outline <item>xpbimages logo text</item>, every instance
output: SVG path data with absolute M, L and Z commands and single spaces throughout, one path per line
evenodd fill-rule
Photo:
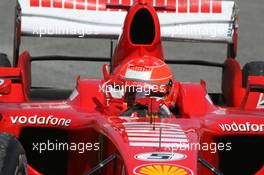
M 218 143 L 209 143 L 203 142 L 201 143 L 182 143 L 169 145 L 165 147 L 165 150 L 173 153 L 179 151 L 207 151 L 214 154 L 215 153 L 223 151 L 231 151 L 232 149 L 232 143 L 230 142 L 224 143 L 220 142 Z
M 98 151 L 100 148 L 100 143 L 96 142 L 95 143 L 89 142 L 60 142 L 57 140 L 47 140 L 44 142 L 33 142 L 32 145 L 32 150 L 37 152 L 41 154 L 47 151 L 76 151 L 81 154 L 82 154 L 88 151 Z
M 52 115 L 44 116 L 34 115 L 30 116 L 19 115 L 15 116 L 10 116 L 11 123 L 14 124 L 22 124 L 45 125 L 62 126 L 69 126 L 71 123 L 71 119 L 62 118 L 56 117 Z
M 110 81 L 108 81 L 101 85 L 100 83 L 99 88 L 99 92 L 110 93 L 128 93 L 132 92 L 143 93 L 147 95 L 148 95 L 152 92 L 165 92 L 166 90 L 166 85 L 158 85 L 154 84 L 152 85 L 144 84 L 146 85 L 138 84 L 135 82 L 132 83 L 134 84 L 126 84 L 128 83 L 121 84 L 115 83 L 117 82 L 110 83 Z

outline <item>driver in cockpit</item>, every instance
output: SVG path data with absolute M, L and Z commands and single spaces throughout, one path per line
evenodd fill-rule
M 166 64 L 160 59 L 153 57 L 145 57 L 130 60 L 126 64 L 119 67 L 115 70 L 110 78 L 110 89 L 107 90 L 109 99 L 109 111 L 118 111 L 119 108 L 119 114 L 115 113 L 115 115 L 134 117 L 150 117 L 165 118 L 171 116 L 174 109 L 177 98 L 177 88 L 174 87 L 178 85 L 173 78 L 172 72 L 167 64 Z

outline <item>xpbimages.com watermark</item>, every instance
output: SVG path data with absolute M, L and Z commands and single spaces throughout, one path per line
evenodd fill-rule
M 165 148 L 166 151 L 174 152 L 181 151 L 208 151 L 213 154 L 218 152 L 221 151 L 231 151 L 232 147 L 232 143 L 231 142 L 225 143 L 220 143 L 222 142 L 216 143 L 208 143 L 204 142 L 202 143 L 185 143 L 173 144 L 166 147 Z
M 122 84 L 118 84 L 114 82 L 114 83 L 109 84 L 109 82 L 107 82 L 99 86 L 99 92 L 110 93 L 128 93 L 132 92 L 143 93 L 146 95 L 150 95 L 151 92 L 155 93 L 156 92 L 162 92 L 160 93 L 166 92 L 166 85 L 146 84 L 143 85 L 135 83 L 133 84 L 128 84 L 126 83 Z
M 81 38 L 91 35 L 99 35 L 98 31 L 93 31 L 88 27 L 76 27 L 69 25 L 69 27 L 54 25 L 52 25 L 48 27 L 37 27 L 33 28 L 33 33 L 31 34 L 41 37 L 48 35 L 50 36 L 55 35 L 53 36 L 64 35 L 72 35 Z M 171 32 L 171 37 L 176 37 L 183 36 L 187 37 L 200 36 L 209 36 L 213 38 L 219 36 L 221 36 L 223 32 L 221 28 L 217 27 L 209 26 L 211 27 L 206 27 L 189 24 L 176 24 L 173 28 Z M 232 29 L 233 31 L 232 25 L 231 27 L 228 31 L 228 35 L 232 35 Z
M 98 151 L 100 148 L 100 143 L 96 142 L 95 143 L 87 142 L 77 142 L 79 143 L 73 142 L 58 142 L 57 140 L 53 141 L 48 140 L 45 142 L 33 142 L 32 145 L 32 150 L 37 152 L 41 154 L 47 151 L 76 151 L 81 154 L 82 154 L 88 151 Z
M 72 35 L 80 38 L 84 38 L 86 35 L 88 36 L 92 34 L 95 35 L 96 33 L 91 31 L 87 28 L 77 28 L 73 27 L 67 28 L 54 25 L 56 26 L 46 27 L 37 27 L 33 29 L 33 33 L 31 34 L 41 37 L 48 35 L 50 36 L 55 35 L 53 36 L 64 35 Z

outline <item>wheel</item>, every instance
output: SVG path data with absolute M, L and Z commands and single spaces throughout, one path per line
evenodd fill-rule
M 0 53 L 0 67 L 11 67 L 11 64 L 6 54 L 2 53 Z
M 17 139 L 13 136 L 9 134 L 5 133 L 0 133 L 0 174 L 3 175 L 27 175 L 27 164 L 25 152 L 22 146 Z
M 248 63 L 244 66 L 242 71 L 243 75 L 243 87 L 246 87 L 247 85 L 248 76 L 264 76 L 264 62 L 258 61 L 254 62 L 252 62 Z

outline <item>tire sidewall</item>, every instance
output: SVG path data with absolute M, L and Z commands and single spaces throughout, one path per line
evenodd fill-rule
M 22 146 L 19 142 L 18 140 L 13 137 L 8 140 L 8 145 L 6 149 L 6 154 L 3 161 L 3 165 L 2 170 L 0 173 L 2 175 L 27 175 L 27 164 L 25 152 Z

